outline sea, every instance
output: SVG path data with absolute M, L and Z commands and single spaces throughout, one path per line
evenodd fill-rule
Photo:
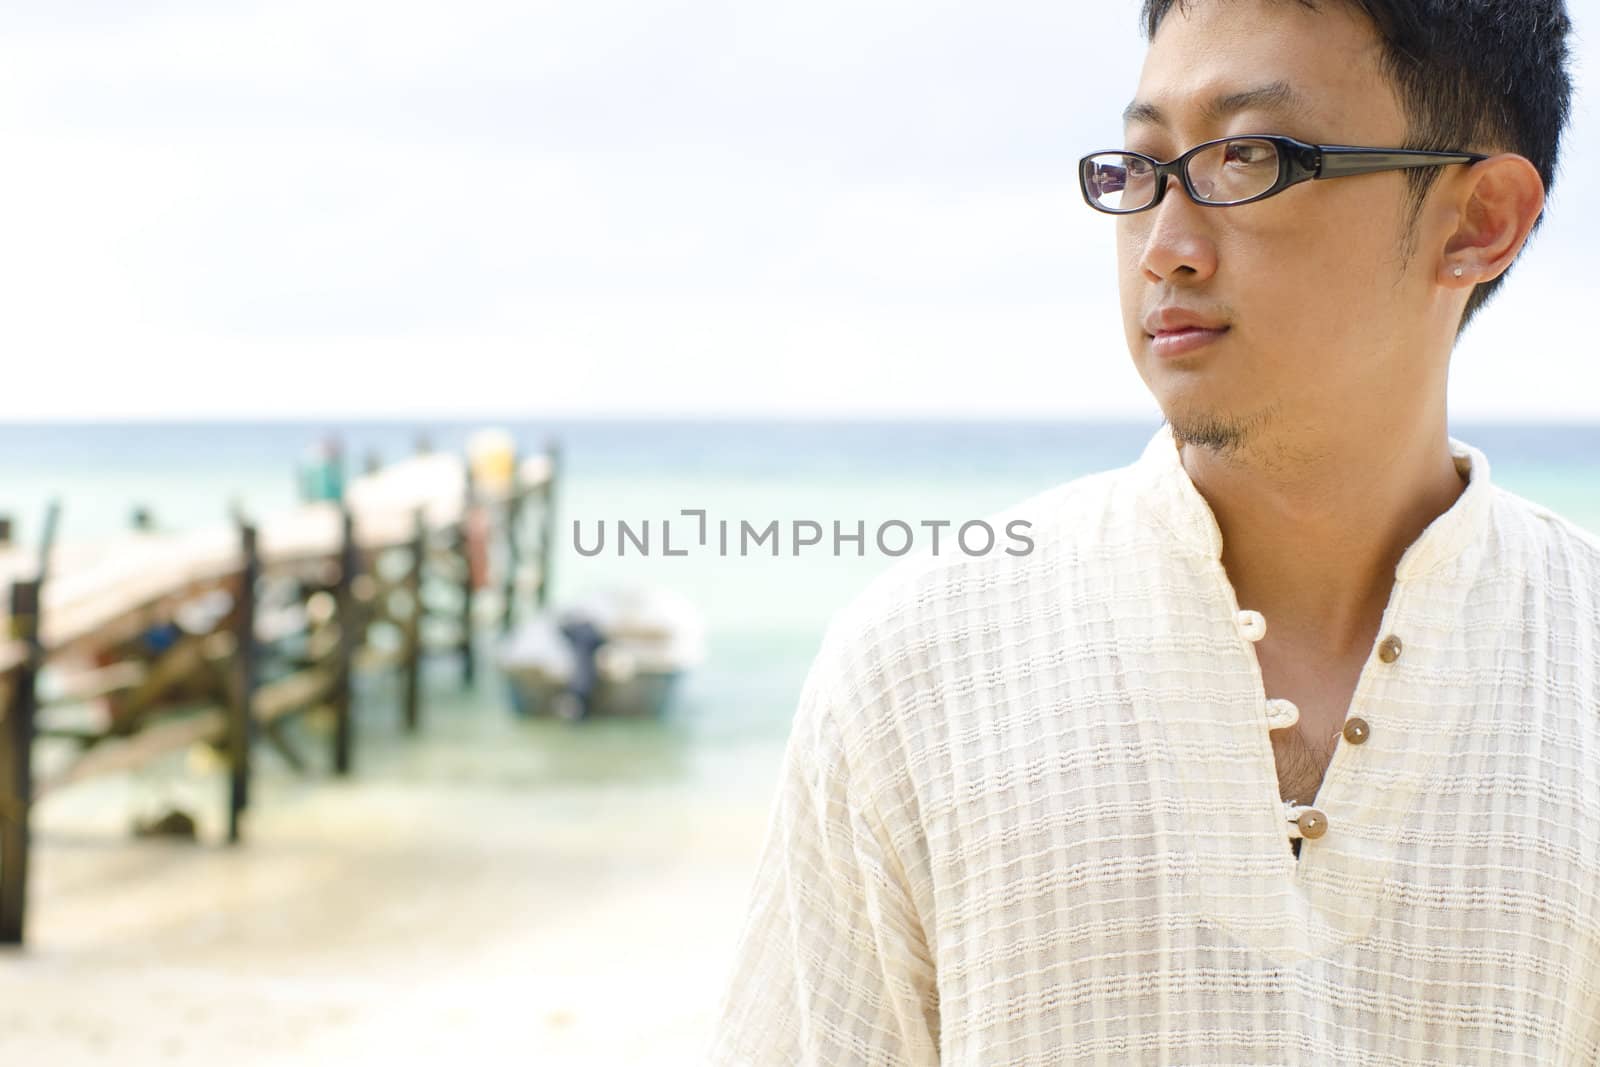
M 685 674 L 666 716 L 658 721 L 558 723 L 529 741 L 555 747 L 562 776 L 595 774 L 712 785 L 745 777 L 749 789 L 769 789 L 773 761 L 784 745 L 804 676 L 829 620 L 872 578 L 895 563 L 897 549 L 924 549 L 937 522 L 948 552 L 955 530 L 1074 477 L 1132 463 L 1159 425 L 1157 421 L 809 421 L 550 418 L 455 421 L 110 422 L 0 425 L 0 508 L 23 544 L 37 538 L 48 501 L 60 502 L 59 539 L 99 538 L 127 528 L 138 508 L 164 529 L 225 521 L 234 507 L 256 516 L 297 504 L 301 469 L 330 435 L 340 440 L 353 475 L 369 460 L 398 459 L 420 448 L 464 450 L 473 433 L 491 427 L 509 432 L 525 455 L 555 444 L 560 454 L 550 608 L 608 589 L 646 587 L 677 594 L 698 609 L 705 625 L 705 659 Z M 1453 424 L 1450 433 L 1484 450 L 1496 482 L 1600 533 L 1600 424 Z M 506 685 L 493 682 L 475 687 L 467 697 L 481 714 L 514 716 Z M 739 542 L 743 527 L 759 532 L 777 522 L 775 539 Z M 833 523 L 866 536 L 833 544 Z M 499 637 L 483 636 L 485 658 L 493 661 Z M 982 527 L 971 527 L 969 546 L 982 541 Z M 800 545 L 802 528 L 821 542 Z

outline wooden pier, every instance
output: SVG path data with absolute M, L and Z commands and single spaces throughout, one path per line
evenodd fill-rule
M 252 516 L 238 512 L 206 529 L 159 533 L 144 513 L 125 536 L 94 543 L 57 543 L 58 507 L 52 505 L 36 546 L 11 544 L 10 523 L 0 519 L 0 621 L 0 945 L 25 940 L 31 809 L 52 794 L 87 778 L 128 771 L 174 752 L 207 745 L 226 765 L 227 841 L 243 840 L 255 754 L 266 744 L 298 773 L 353 774 L 358 748 L 352 705 L 356 676 L 388 672 L 398 681 L 396 714 L 407 733 L 423 728 L 423 659 L 441 654 L 457 658 L 463 684 L 472 684 L 476 672 L 475 637 L 489 607 L 500 630 L 510 628 L 520 607 L 542 604 L 548 593 L 559 453 L 553 442 L 540 453 L 516 458 L 495 478 L 477 478 L 467 457 L 428 451 L 387 466 L 372 464 L 334 499 L 308 502 L 280 514 Z M 310 715 L 330 720 L 328 751 L 313 757 L 285 728 L 294 718 Z M 59 768 L 41 769 L 36 756 L 42 740 L 70 747 L 73 756 Z

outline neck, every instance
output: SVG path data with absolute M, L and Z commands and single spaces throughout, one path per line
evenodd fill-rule
M 1344 425 L 1320 436 L 1267 434 L 1225 453 L 1187 442 L 1181 445 L 1182 463 L 1216 518 L 1224 542 L 1222 562 L 1242 607 L 1262 612 L 1278 640 L 1315 648 L 1330 656 L 1360 655 L 1367 649 L 1389 599 L 1399 558 L 1433 520 L 1451 507 L 1466 487 L 1451 458 L 1442 407 L 1433 418 L 1396 419 L 1393 425 Z

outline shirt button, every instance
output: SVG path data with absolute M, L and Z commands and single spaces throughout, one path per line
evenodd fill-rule
M 1244 637 L 1253 642 L 1259 641 L 1264 637 L 1266 630 L 1266 620 L 1260 612 L 1246 609 L 1238 612 L 1237 622 Z
M 1315 809 L 1307 809 L 1300 814 L 1296 821 L 1302 836 L 1308 839 L 1317 839 L 1325 834 L 1327 827 L 1327 820 L 1323 813 Z
M 1267 718 L 1271 729 L 1276 729 L 1294 725 L 1298 721 L 1300 712 L 1296 704 L 1286 699 L 1278 698 L 1271 698 L 1266 701 Z
M 1398 637 L 1392 634 L 1382 640 L 1379 649 L 1379 658 L 1385 663 L 1393 663 L 1400 655 L 1402 648 L 1402 643 Z
M 1351 744 L 1362 744 L 1367 740 L 1370 734 L 1370 727 L 1366 721 L 1358 717 L 1351 717 L 1345 723 L 1343 729 L 1343 738 Z

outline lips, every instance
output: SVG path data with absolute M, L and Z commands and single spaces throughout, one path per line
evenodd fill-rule
M 1173 334 L 1188 330 L 1219 331 L 1228 329 L 1228 324 L 1219 317 L 1203 313 L 1198 310 L 1169 305 L 1157 309 L 1144 318 L 1143 325 L 1147 335 L 1158 337 L 1164 334 Z
M 1143 325 L 1155 353 L 1160 357 L 1169 358 L 1185 355 L 1205 347 L 1226 334 L 1231 327 L 1221 317 L 1177 305 L 1165 305 L 1145 316 Z

